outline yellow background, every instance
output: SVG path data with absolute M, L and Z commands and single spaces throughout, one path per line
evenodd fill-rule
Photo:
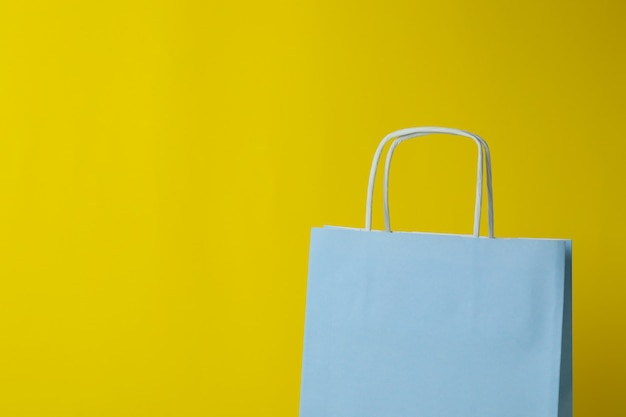
M 488 140 L 493 154 L 497 236 L 573 238 L 574 242 L 575 409 L 577 416 L 626 416 L 626 277 L 624 264 L 626 152 L 623 124 L 626 107 L 625 7 L 621 1 L 429 1 L 339 2 L 330 0 L 241 2 L 182 1 L 1 1 L 0 9 L 0 416 L 297 416 L 309 230 L 323 224 L 362 226 L 368 168 L 377 142 L 389 131 L 409 126 L 440 125 L 472 130 Z M 446 136 L 404 144 L 395 157 L 392 184 L 393 226 L 399 229 L 470 233 L 475 151 L 471 142 Z M 375 224 L 381 227 L 380 204 L 377 200 Z

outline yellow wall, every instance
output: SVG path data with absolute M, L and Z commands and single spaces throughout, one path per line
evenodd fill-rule
M 622 128 L 626 106 L 625 6 L 620 1 L 428 1 L 340 2 L 328 0 L 232 3 L 203 1 L 2 1 L 0 9 L 0 416 L 297 416 L 309 229 L 322 224 L 362 226 L 367 175 L 371 156 L 381 136 L 400 127 L 442 125 L 472 130 L 489 140 L 494 160 L 497 235 L 574 238 L 575 404 L 577 416 L 626 416 L 626 275 L 624 267 L 626 144 Z M 442 137 L 403 145 L 395 160 L 392 189 L 393 225 L 399 229 L 456 232 L 471 231 L 474 146 L 459 139 Z

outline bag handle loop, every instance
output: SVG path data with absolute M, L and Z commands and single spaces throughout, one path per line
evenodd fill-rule
M 366 221 L 365 230 L 372 231 L 372 205 L 374 185 L 378 164 L 384 147 L 389 141 L 394 140 L 387 154 L 384 173 L 384 195 L 385 229 L 390 232 L 390 221 L 388 197 L 388 185 L 390 165 L 395 148 L 404 141 L 414 138 L 432 134 L 447 134 L 471 138 L 478 145 L 478 156 L 475 211 L 473 237 L 479 237 L 482 201 L 483 157 L 483 151 L 486 159 L 486 167 L 488 202 L 488 220 L 489 226 L 488 237 L 494 238 L 493 197 L 491 159 L 488 145 L 481 137 L 470 132 L 457 129 L 438 127 L 421 127 L 403 129 L 393 132 L 384 137 L 380 143 L 374 155 L 370 172 L 366 205 Z

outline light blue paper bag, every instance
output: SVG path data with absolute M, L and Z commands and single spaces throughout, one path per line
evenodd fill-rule
M 300 408 L 300 417 L 572 417 L 571 261 L 571 240 L 494 238 L 490 156 L 488 146 L 480 137 L 464 131 L 442 128 L 413 128 L 394 132 L 383 139 L 376 152 L 370 173 L 365 229 L 327 227 L 313 229 L 311 238 Z M 443 133 L 472 138 L 478 145 L 478 171 L 474 235 L 451 235 L 424 233 L 390 232 L 387 193 L 388 172 L 394 149 L 401 141 L 431 133 Z M 383 146 L 393 138 L 385 169 L 385 231 L 371 231 L 371 207 L 375 174 Z M 482 194 L 483 152 L 486 159 L 489 218 L 489 237 L 478 237 Z

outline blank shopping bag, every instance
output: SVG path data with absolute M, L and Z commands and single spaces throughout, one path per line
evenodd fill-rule
M 331 227 L 313 228 L 311 236 L 300 406 L 300 417 L 572 417 L 571 290 L 571 240 L 552 239 L 494 238 L 490 156 L 488 146 L 480 137 L 465 131 L 442 128 L 413 128 L 394 132 L 383 139 L 375 155 L 370 175 L 365 229 Z M 470 138 L 478 144 L 478 173 L 473 235 L 390 232 L 387 186 L 390 163 L 395 148 L 402 141 L 432 133 L 444 133 Z M 375 174 L 384 145 L 395 138 L 387 154 L 384 183 L 385 231 L 374 231 L 371 227 L 371 208 Z M 489 236 L 479 238 L 484 154 L 485 158 L 489 215 Z

